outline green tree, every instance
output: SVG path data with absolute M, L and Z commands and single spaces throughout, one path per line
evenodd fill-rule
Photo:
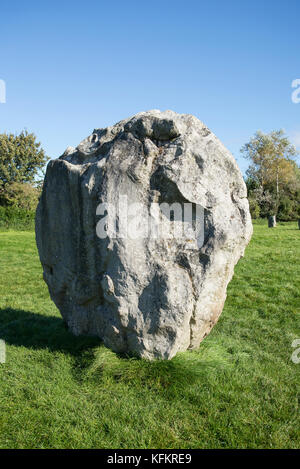
M 290 143 L 283 130 L 280 130 L 265 134 L 258 130 L 252 139 L 242 147 L 241 151 L 244 155 L 251 163 L 246 173 L 248 190 L 256 199 L 260 207 L 261 214 L 267 211 L 271 214 L 277 215 L 279 209 L 281 196 L 287 198 L 287 193 L 292 194 L 299 189 L 299 179 L 298 175 L 299 169 L 294 160 L 297 154 L 296 148 Z
M 35 210 L 38 203 L 39 198 L 40 194 L 40 189 L 28 183 L 19 183 L 15 182 L 7 186 L 5 192 L 5 205 L 27 211 L 31 211 Z
M 22 131 L 19 135 L 9 134 L 0 134 L 0 201 L 5 203 L 6 197 L 6 193 L 8 193 L 8 188 L 13 184 L 25 183 L 33 185 L 38 184 L 38 178 L 41 177 L 46 163 L 49 159 L 42 148 L 40 142 L 37 142 L 35 134 Z

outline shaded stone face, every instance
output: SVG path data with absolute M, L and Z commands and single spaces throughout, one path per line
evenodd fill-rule
M 190 115 L 180 115 L 173 112 L 148 111 L 137 115 L 106 129 L 97 129 L 75 149 L 69 147 L 60 158 L 49 162 L 43 191 L 36 215 L 36 238 L 45 279 L 51 296 L 71 331 L 77 335 L 82 334 L 97 335 L 114 351 L 131 353 L 146 358 L 171 358 L 179 351 L 197 347 L 216 322 L 223 309 L 227 285 L 232 277 L 235 264 L 243 254 L 252 234 L 252 227 L 244 181 L 233 156 L 201 121 Z

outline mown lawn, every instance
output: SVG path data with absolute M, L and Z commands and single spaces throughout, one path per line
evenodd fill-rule
M 121 358 L 101 345 L 94 339 L 76 338 L 66 331 L 59 314 L 49 297 L 42 275 L 32 232 L 0 232 L 0 338 L 6 341 L 7 362 L 0 365 L 0 448 L 295 448 L 300 447 L 299 393 L 300 366 L 291 361 L 293 339 L 300 338 L 300 233 L 295 223 L 287 223 L 272 229 L 256 224 L 254 235 L 245 255 L 236 268 L 235 275 L 229 287 L 226 305 L 219 322 L 197 351 L 182 353 L 169 362 L 153 362 Z

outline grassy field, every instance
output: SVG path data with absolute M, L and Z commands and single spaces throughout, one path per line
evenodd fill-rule
M 120 358 L 93 339 L 74 337 L 65 330 L 60 315 L 51 301 L 44 283 L 32 232 L 0 232 L 0 338 L 6 341 L 7 363 L 0 365 L 0 448 L 295 448 L 300 447 L 299 393 L 300 385 L 300 366 L 291 361 L 292 341 L 300 336 L 300 233 L 295 223 L 285 223 L 272 230 L 256 224 L 254 235 L 245 255 L 236 268 L 235 275 L 229 287 L 227 301 L 219 322 L 197 351 L 182 353 L 169 362 L 150 362 L 134 359 Z

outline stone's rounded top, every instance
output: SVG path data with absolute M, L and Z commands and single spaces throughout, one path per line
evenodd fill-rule
M 93 134 L 88 137 L 81 142 L 76 148 L 79 153 L 84 156 L 90 156 L 96 153 L 99 148 L 100 144 L 99 138 L 98 137 L 98 133 L 94 131 Z
M 179 131 L 174 120 L 170 119 L 162 118 L 151 115 L 147 116 L 139 117 L 134 118 L 127 123 L 124 127 L 125 132 L 130 132 L 138 138 L 144 139 L 147 138 L 160 141 L 172 140 L 180 135 Z
M 76 151 L 74 147 L 70 146 L 68 146 L 62 156 L 67 156 L 74 153 Z
M 180 114 L 171 110 L 161 111 L 155 109 L 138 113 L 109 127 L 96 129 L 74 149 L 69 147 L 60 158 L 74 166 L 74 170 L 81 170 L 81 166 L 92 164 L 99 165 L 103 168 L 113 161 L 120 167 L 120 163 L 128 158 L 124 147 L 129 146 L 131 150 L 131 155 L 142 162 L 147 160 L 149 165 L 155 160 L 155 164 L 169 165 L 174 164 L 172 171 L 182 175 L 181 180 L 185 180 L 182 190 L 186 197 L 188 192 L 190 197 L 195 201 L 201 192 L 202 205 L 207 208 L 211 205 L 211 193 L 213 186 L 218 185 L 222 173 L 227 174 L 230 181 L 228 181 L 232 198 L 239 197 L 246 197 L 246 188 L 238 166 L 233 156 L 213 133 L 205 125 L 202 121 L 190 114 Z M 195 183 L 204 175 L 205 176 L 201 185 Z M 222 190 L 213 189 L 223 198 Z
M 188 114 L 179 114 L 170 110 L 165 111 L 153 110 L 141 112 L 132 117 L 121 121 L 112 126 L 105 129 L 100 128 L 94 130 L 92 134 L 81 142 L 76 148 L 76 150 L 65 152 L 61 158 L 63 159 L 76 151 L 80 157 L 88 157 L 95 156 L 100 153 L 103 145 L 112 143 L 113 140 L 124 133 L 131 133 L 134 137 L 143 141 L 147 138 L 157 142 L 165 142 L 174 140 L 181 135 L 185 134 L 192 125 L 197 126 L 200 134 L 206 128 L 202 122 L 193 116 Z

